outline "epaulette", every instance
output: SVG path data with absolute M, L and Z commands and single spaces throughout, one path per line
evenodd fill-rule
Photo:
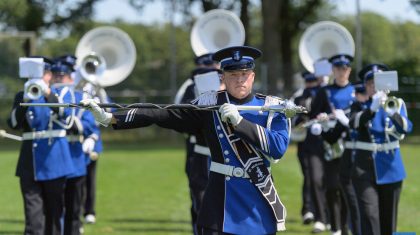
M 258 98 L 272 101 L 270 103 L 274 102 L 274 104 L 277 100 L 277 104 L 285 100 L 285 99 L 275 96 L 270 95 L 266 95 L 258 93 L 257 92 L 255 96 Z

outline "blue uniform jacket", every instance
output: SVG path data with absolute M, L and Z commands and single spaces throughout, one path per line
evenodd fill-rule
M 333 112 L 334 109 L 341 109 L 345 110 L 350 108 L 355 99 L 354 88 L 350 83 L 345 86 L 341 87 L 335 84 L 329 85 L 322 88 L 320 90 L 311 104 L 310 118 L 314 118 L 320 113 L 324 112 L 328 114 Z
M 224 232 L 236 234 L 264 234 L 275 233 L 276 229 L 276 224 L 273 220 L 273 212 L 261 194 L 251 182 L 247 179 L 234 177 L 230 177 L 230 179 L 225 181 L 225 202 L 223 228 Z M 239 124 L 243 129 L 244 138 L 248 138 L 246 135 L 252 133 L 253 128 L 257 129 L 256 133 L 262 137 L 249 138 L 249 141 L 263 154 L 268 157 L 264 159 L 266 167 L 270 167 L 270 159 L 275 162 L 281 158 L 285 152 L 289 143 L 288 134 L 288 125 L 284 115 L 277 113 L 273 119 L 270 130 L 267 127 L 268 113 L 260 114 L 254 111 L 239 111 L 245 120 Z M 236 167 L 243 167 L 235 155 L 233 150 L 227 139 L 230 137 L 225 133 L 217 128 L 219 124 L 216 117 L 214 124 L 216 127 L 221 148 L 224 154 L 224 158 L 225 164 Z M 251 100 L 241 105 L 254 106 L 263 106 L 265 101 L 264 97 L 255 97 Z M 239 105 L 238 103 L 230 101 L 231 103 Z
M 35 180 L 41 181 L 54 179 L 67 176 L 74 172 L 74 166 L 70 154 L 68 143 L 65 137 L 58 137 L 38 139 L 33 140 L 33 149 L 32 147 L 34 163 Z M 27 113 L 27 120 L 30 127 L 33 131 L 64 130 L 64 128 L 57 123 L 59 121 L 64 123 L 67 116 L 62 113 L 57 115 L 52 109 L 44 107 L 29 107 Z M 45 97 L 39 98 L 41 99 L 29 101 L 29 102 L 40 103 L 46 103 Z M 58 94 L 58 90 L 51 89 L 54 94 Z
M 81 140 L 91 137 L 97 140 L 99 135 L 99 130 L 96 125 L 94 117 L 91 112 L 84 109 L 76 108 L 74 109 L 66 109 L 62 110 L 66 113 L 66 116 L 74 115 L 73 118 L 73 127 L 67 132 L 72 136 L 79 137 L 77 136 L 82 136 Z M 69 141 L 69 145 L 72 159 L 75 169 L 74 173 L 68 176 L 68 178 L 71 178 L 83 176 L 87 174 L 87 166 L 90 162 L 89 155 L 83 152 L 82 145 L 82 141 L 75 139 L 71 140 L 73 141 Z M 60 97 L 64 102 L 71 103 L 79 103 L 83 98 L 83 93 L 79 91 L 70 91 L 71 88 L 65 88 L 60 90 Z
M 395 127 L 394 132 L 401 134 L 406 134 L 412 131 L 412 122 L 408 119 L 405 105 L 404 102 L 400 110 L 400 114 L 395 114 L 392 118 L 387 114 L 383 108 L 380 108 L 371 121 L 370 132 L 372 136 L 373 142 L 380 144 L 399 140 L 392 135 L 388 135 L 390 140 L 386 140 L 385 127 L 391 128 Z M 374 154 L 375 172 L 377 184 L 385 184 L 398 182 L 402 180 L 406 177 L 406 174 L 401 156 L 400 149 L 398 148 L 393 151 L 379 151 Z M 398 122 L 399 118 L 402 122 Z
M 410 133 L 412 130 L 412 124 L 407 115 L 406 107 L 403 101 L 400 98 L 401 106 L 399 112 L 392 115 L 388 114 L 381 106 L 377 112 L 373 112 L 368 108 L 359 112 L 350 119 L 350 127 L 358 129 L 358 141 L 365 142 L 370 142 L 378 144 L 384 144 L 397 141 L 403 138 L 403 135 Z M 373 168 L 374 172 L 371 173 L 376 181 L 377 184 L 387 184 L 401 181 L 406 177 L 406 173 L 404 167 L 399 147 L 393 150 L 372 152 L 363 150 L 357 150 L 356 157 L 356 177 L 365 177 L 369 175 L 363 173 L 363 171 L 369 171 L 368 157 L 373 157 Z M 370 102 L 368 104 L 370 107 Z

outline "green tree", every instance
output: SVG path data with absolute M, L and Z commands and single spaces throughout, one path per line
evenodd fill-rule
M 82 1 L 64 0 L 59 1 L 53 0 L 2 0 L 0 4 L 0 19 L 3 23 L 3 28 L 38 32 L 43 29 L 47 29 L 51 27 L 59 27 L 68 26 L 72 23 L 79 20 L 91 17 L 93 10 L 94 3 L 101 0 L 86 0 Z
M 295 71 L 295 67 L 294 59 L 296 54 L 294 50 L 294 42 L 298 39 L 298 35 L 302 32 L 301 26 L 318 18 L 318 10 L 327 2 L 322 0 L 311 0 L 307 1 L 289 0 L 278 1 L 274 0 L 262 0 L 263 30 L 263 45 L 265 60 L 267 65 L 268 85 L 268 94 L 277 94 L 279 90 L 279 81 L 283 82 L 283 94 L 290 95 L 292 92 L 293 75 Z M 268 26 L 265 25 L 267 22 Z

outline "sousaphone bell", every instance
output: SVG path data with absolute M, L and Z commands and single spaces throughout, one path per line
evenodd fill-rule
M 106 26 L 108 27 L 99 27 L 89 31 L 82 38 L 78 44 L 76 50 L 76 56 L 78 59 L 77 67 L 81 77 L 91 83 L 100 87 L 108 87 L 122 82 L 132 71 L 136 62 L 136 54 L 137 54 L 135 46 L 128 34 L 118 28 Z
M 213 53 L 221 49 L 232 46 L 243 46 L 245 39 L 245 29 L 240 19 L 231 11 L 220 9 L 215 9 L 207 12 L 198 19 L 193 26 L 190 36 L 190 40 L 194 53 L 198 56 L 209 53 Z
M 344 27 L 336 22 L 328 21 L 322 21 L 312 25 L 306 29 L 301 38 L 299 44 L 299 57 L 303 65 L 309 72 L 314 73 L 314 62 L 322 58 L 329 58 L 334 55 L 339 54 L 346 54 L 354 56 L 355 50 L 354 41 L 349 31 Z

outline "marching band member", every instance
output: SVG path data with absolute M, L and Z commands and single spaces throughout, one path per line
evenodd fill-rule
M 355 189 L 351 180 L 351 176 L 353 167 L 355 150 L 352 147 L 347 145 L 341 157 L 339 174 L 340 176 L 340 182 L 343 192 L 345 198 L 344 202 L 349 212 L 350 218 L 350 228 L 353 235 L 357 235 L 361 234 L 360 216 Z M 322 133 L 322 138 L 331 145 L 335 144 L 337 140 L 343 137 L 346 143 L 352 143 L 357 140 L 357 130 L 349 127 L 349 118 L 344 113 L 339 110 L 336 110 L 335 115 L 337 122 L 334 128 Z M 367 102 L 369 98 L 367 94 L 363 82 L 354 83 L 355 95 L 355 102 L 353 102 L 350 109 L 352 113 L 356 113 L 367 108 L 368 103 Z
M 405 134 L 411 132 L 412 128 L 412 123 L 408 118 L 405 104 L 402 99 L 398 99 L 398 103 L 394 108 L 390 109 L 382 107 L 387 97 L 385 93 L 381 91 L 375 91 L 375 85 L 373 79 L 374 73 L 388 70 L 387 66 L 380 64 L 372 64 L 363 68 L 359 73 L 359 77 L 364 81 L 367 93 L 371 98 L 369 107 L 352 115 L 350 122 L 350 126 L 358 131 L 357 141 L 346 144 L 355 149 L 354 170 L 352 177 L 358 199 L 361 216 L 361 220 L 362 234 L 385 235 L 390 235 L 396 232 L 398 204 L 402 186 L 402 182 L 406 176 L 400 151 L 399 142 Z
M 193 133 L 203 132 L 210 149 L 212 160 L 208 185 L 204 197 L 197 222 L 200 234 L 274 234 L 278 230 L 285 230 L 285 221 L 286 211 L 280 200 L 274 187 L 269 169 L 270 160 L 277 161 L 282 157 L 288 147 L 288 122 L 285 114 L 266 112 L 260 114 L 256 112 L 244 111 L 239 111 L 235 105 L 255 105 L 274 104 L 282 101 L 278 98 L 253 94 L 252 90 L 255 74 L 253 70 L 255 66 L 254 60 L 262 55 L 258 49 L 243 46 L 226 48 L 215 53 L 213 59 L 221 62 L 221 67 L 223 71 L 222 80 L 226 86 L 226 91 L 212 92 L 201 95 L 194 103 L 202 105 L 221 105 L 219 112 L 215 111 L 148 109 L 136 109 L 119 111 L 112 113 L 107 113 L 92 100 L 81 101 L 91 109 L 97 121 L 105 125 L 112 125 L 114 129 L 123 129 L 144 127 L 154 124 L 182 132 Z
M 83 109 L 74 109 L 70 111 L 75 111 L 72 117 L 73 119 L 73 125 L 66 131 L 73 163 L 75 167 L 75 172 L 67 177 L 67 180 L 65 188 L 65 203 L 64 226 L 64 235 L 76 235 L 80 234 L 80 229 L 82 225 L 80 218 L 82 214 L 83 194 L 85 183 L 85 178 L 87 171 L 87 165 L 89 161 L 89 157 L 88 154 L 92 152 L 96 141 L 98 138 L 98 133 L 94 131 L 96 130 L 96 125 L 93 114 Z M 73 72 L 73 64 L 68 63 L 64 60 L 58 60 L 52 67 L 53 77 L 63 84 L 69 85 L 60 89 L 60 98 L 66 102 L 78 102 L 82 101 L 83 95 L 80 91 L 72 91 L 73 79 L 70 74 Z
M 302 143 L 298 145 L 298 152 L 302 157 L 298 158 L 303 158 L 307 156 L 306 160 L 308 165 L 307 170 L 308 177 L 313 208 L 313 216 L 314 223 L 312 233 L 318 233 L 326 230 L 327 220 L 324 181 L 323 175 L 325 162 L 324 155 L 324 151 L 322 139 L 319 135 L 315 135 L 308 129 L 306 138 Z M 322 80 L 309 73 L 306 73 L 302 76 L 307 80 L 304 84 L 308 84 L 308 88 L 305 89 L 302 96 L 296 101 L 302 105 L 307 108 L 307 109 L 310 114 L 312 101 L 321 88 Z M 305 213 L 303 216 L 304 221 L 310 222 L 310 214 Z
M 98 122 L 95 126 L 91 127 L 96 135 L 92 136 L 93 138 L 86 139 L 84 142 L 84 146 L 85 150 L 89 150 L 88 154 L 90 159 L 88 162 L 87 171 L 85 178 L 84 188 L 83 193 L 84 193 L 83 200 L 83 212 L 86 223 L 91 224 L 96 223 L 96 213 L 95 209 L 96 197 L 96 175 L 98 159 L 103 150 L 102 139 Z M 76 90 L 75 92 L 78 96 L 78 92 L 83 92 L 83 98 L 93 98 L 99 102 L 104 103 L 109 103 L 110 99 L 107 95 L 105 90 L 90 83 L 84 83 L 80 73 L 78 71 L 74 71 L 70 74 L 73 81 L 73 86 Z M 68 54 L 59 57 L 55 60 L 64 61 L 72 65 L 73 71 L 75 68 L 77 58 L 73 55 Z M 92 151 L 90 146 L 94 146 Z
M 192 201 L 191 210 L 191 220 L 194 234 L 197 234 L 197 228 L 196 223 L 199 210 L 201 207 L 205 190 L 208 180 L 210 164 L 210 151 L 205 140 L 203 135 L 200 133 L 195 133 L 197 134 L 187 136 L 186 141 L 186 168 L 185 168 L 189 184 L 190 192 L 190 196 Z M 219 64 L 212 59 L 212 52 L 195 58 L 196 69 L 193 70 L 189 85 L 185 87 L 186 82 L 180 89 L 177 94 L 175 102 L 186 103 L 190 103 L 199 96 L 194 77 L 197 75 L 218 71 Z M 181 101 L 177 101 L 180 97 Z
M 20 177 L 20 185 L 24 203 L 25 221 L 25 229 L 24 234 L 35 234 L 39 235 L 44 234 L 61 235 L 62 232 L 60 219 L 63 213 L 63 204 L 64 188 L 66 177 L 74 172 L 74 167 L 71 158 L 68 143 L 65 137 L 66 133 L 65 129 L 57 123 L 64 120 L 68 117 L 55 108 L 35 107 L 22 107 L 19 105 L 22 101 L 41 103 L 58 103 L 57 89 L 48 87 L 52 82 L 51 65 L 52 61 L 44 57 L 44 75 L 42 79 L 45 84 L 43 88 L 44 94 L 42 97 L 36 100 L 29 100 L 24 96 L 24 92 L 18 92 L 15 98 L 10 118 L 7 122 L 12 129 L 20 129 L 24 131 L 23 136 L 24 140 L 22 144 L 16 171 L 16 176 Z
M 325 119 L 328 114 L 332 114 L 339 111 L 343 112 L 349 109 L 354 100 L 354 88 L 349 81 L 349 77 L 351 70 L 350 64 L 353 59 L 351 56 L 344 54 L 339 54 L 331 57 L 329 60 L 333 67 L 334 84 L 330 85 L 327 85 L 320 90 L 313 101 L 310 113 L 311 118 Z M 330 214 L 331 230 L 334 234 L 341 234 L 341 232 L 346 232 L 346 214 L 348 213 L 342 211 L 346 207 L 342 206 L 344 199 L 340 188 L 339 177 L 340 156 L 334 156 L 326 149 L 325 153 L 326 161 L 324 162 L 325 170 L 325 176 L 326 199 Z M 314 125 L 312 127 L 312 132 L 316 129 Z
M 311 182 L 313 178 L 310 176 L 311 170 L 310 159 L 313 151 L 318 149 L 313 146 L 322 146 L 322 141 L 319 136 L 315 136 L 307 132 L 306 138 L 297 144 L 297 153 L 303 176 L 302 197 L 302 203 L 303 201 L 301 212 L 302 219 L 304 224 L 308 224 L 312 222 L 316 219 L 316 221 L 322 221 L 319 211 L 319 207 L 318 203 L 314 203 L 314 199 L 319 200 L 314 194 L 314 190 Z M 302 77 L 305 81 L 305 88 L 300 96 L 296 97 L 294 101 L 296 105 L 304 106 L 309 112 L 311 102 L 319 88 L 319 81 L 312 73 L 308 72 L 302 73 Z M 307 115 L 303 114 L 299 114 L 293 118 L 295 127 L 308 120 Z M 315 154 L 323 151 L 315 151 L 314 155 L 322 155 L 320 154 Z M 325 201 L 320 203 L 324 205 Z

